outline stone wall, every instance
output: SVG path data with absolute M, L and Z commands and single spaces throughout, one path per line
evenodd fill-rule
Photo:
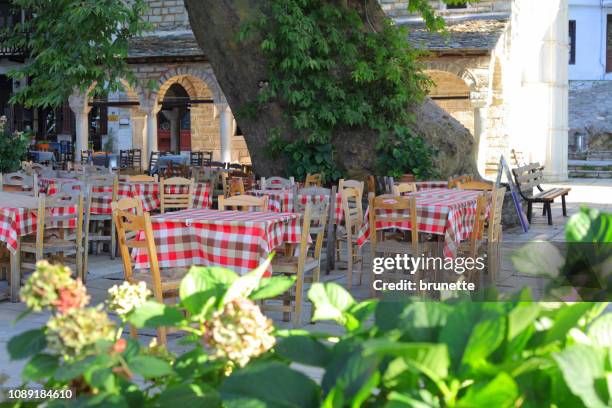
M 583 141 L 582 151 L 612 151 L 612 81 L 570 81 L 569 96 L 569 153 L 576 153 L 580 150 L 578 144 L 578 139 L 582 137 Z
M 180 29 L 190 29 L 187 12 L 185 8 L 183 0 L 149 0 L 147 1 L 149 8 L 145 20 L 153 24 L 155 30 L 170 31 Z

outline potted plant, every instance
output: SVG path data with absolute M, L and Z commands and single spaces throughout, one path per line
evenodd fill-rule
M 48 151 L 49 149 L 49 141 L 44 138 L 43 139 L 36 142 L 36 149 L 39 151 Z

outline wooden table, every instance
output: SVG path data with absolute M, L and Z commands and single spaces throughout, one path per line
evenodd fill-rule
M 494 188 L 493 183 L 489 182 L 477 181 L 472 181 L 468 182 L 462 183 L 458 185 L 458 188 L 464 190 L 490 191 Z
M 15 220 L 11 223 L 9 219 L 19 212 L 26 213 L 30 216 L 32 212 L 37 211 L 39 202 L 37 197 L 7 192 L 0 192 L 0 211 L 2 211 L 0 223 L 4 224 L 2 229 L 8 234 L 8 229 L 15 229 Z M 6 234 L 0 234 L 0 239 L 6 243 L 10 253 L 10 275 L 11 279 L 10 292 L 10 300 L 13 302 L 19 302 L 20 274 L 20 236 L 19 231 L 15 231 L 15 235 L 11 237 L 10 247 Z M 29 223 L 33 222 L 30 219 Z

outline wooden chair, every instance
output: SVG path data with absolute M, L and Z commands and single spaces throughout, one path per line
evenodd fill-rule
M 35 262 L 29 262 L 22 257 L 21 269 L 34 270 L 38 261 L 45 259 L 65 263 L 67 255 L 74 255 L 75 271 L 78 277 L 84 280 L 83 256 L 84 245 L 83 238 L 83 200 L 82 191 L 71 194 L 62 193 L 49 197 L 43 196 L 39 198 L 39 205 L 37 213 L 37 224 L 36 234 L 24 237 L 21 243 L 20 252 L 33 256 Z M 72 228 L 70 223 L 75 223 Z
M 105 214 L 92 214 L 92 207 L 94 202 L 99 201 L 106 201 L 111 203 L 117 200 L 118 192 L 118 178 L 113 175 L 106 175 L 104 176 L 95 176 L 87 179 L 87 203 L 85 207 L 85 235 L 87 240 L 93 244 L 92 251 L 98 254 L 101 252 L 102 244 L 107 242 L 111 260 L 115 258 L 116 238 L 114 225 L 111 213 Z M 85 271 L 87 271 L 89 248 L 89 244 L 85 248 L 84 259 Z M 101 191 L 99 190 L 110 190 L 111 191 Z M 86 278 L 86 272 L 83 277 Z
M 167 209 L 179 210 L 192 208 L 193 202 L 194 183 L 193 179 L 190 179 L 178 177 L 174 177 L 166 179 L 161 178 L 160 185 L 160 209 L 161 213 L 165 213 Z M 170 191 L 174 189 L 175 191 Z
M 160 156 L 160 152 L 158 151 L 151 151 L 149 159 L 149 162 L 148 173 L 152 175 L 152 171 L 156 168 L 158 160 Z
M 396 196 L 400 196 L 406 193 L 416 192 L 417 190 L 416 183 L 412 182 L 401 182 L 393 186 L 393 195 Z
M 312 186 L 321 187 L 322 183 L 322 175 L 319 173 L 315 174 L 307 174 L 304 184 L 304 187 L 308 187 Z
M 159 265 L 151 221 L 149 213 L 138 214 L 138 209 L 134 201 L 131 208 L 124 200 L 123 204 L 112 203 L 113 217 L 118 236 L 119 247 L 124 267 L 125 280 L 131 283 L 145 282 L 147 286 L 153 293 L 156 300 L 163 303 L 165 299 L 177 297 L 181 281 L 187 272 L 188 268 L 170 268 L 160 269 Z M 132 263 L 131 250 L 135 248 L 146 249 L 149 261 L 149 270 L 142 270 L 134 271 Z M 167 329 L 162 326 L 156 330 L 160 344 L 167 345 Z M 144 240 L 137 240 L 134 236 L 144 230 Z M 131 326 L 130 330 L 132 337 L 137 337 L 136 329 Z
M 329 211 L 329 203 L 320 202 L 316 204 L 308 203 L 305 207 L 303 216 L 302 233 L 300 243 L 300 251 L 298 257 L 293 254 L 285 255 L 277 254 L 272 261 L 272 267 L 273 273 L 296 277 L 296 285 L 288 292 L 280 296 L 283 301 L 282 306 L 267 305 L 265 301 L 262 308 L 265 311 L 280 311 L 286 314 L 290 314 L 293 327 L 300 325 L 304 284 L 308 283 L 319 282 L 320 278 L 320 268 L 323 240 L 327 222 L 327 215 Z M 311 257 L 308 251 L 310 237 L 314 246 Z
M 370 233 L 370 239 L 371 253 L 373 259 L 381 254 L 386 257 L 389 254 L 407 254 L 417 257 L 421 255 L 419 240 L 418 229 L 419 222 L 416 203 L 416 197 L 412 196 L 410 197 L 382 195 L 377 197 L 370 195 L 369 199 L 368 218 Z M 411 242 L 407 242 L 388 239 L 383 239 L 383 231 L 377 231 L 376 226 L 378 222 L 409 222 L 411 226 L 410 234 Z M 387 280 L 397 280 L 406 279 L 407 275 L 403 273 L 405 271 L 385 271 L 382 276 Z M 372 283 L 376 277 L 372 272 Z
M 455 177 L 451 177 L 449 178 L 448 187 L 449 189 L 458 187 L 458 185 L 469 182 L 473 181 L 473 177 L 470 175 L 463 175 Z
M 294 178 L 290 177 L 289 179 L 280 177 L 274 177 L 266 178 L 262 177 L 260 180 L 260 188 L 263 190 L 280 190 L 291 189 L 295 184 Z
M 227 192 L 226 196 L 232 197 L 238 195 L 244 195 L 245 193 L 245 187 L 243 181 L 243 179 L 239 177 L 232 177 L 227 180 Z
M 502 187 L 493 190 L 490 195 L 489 217 L 485 232 L 487 257 L 489 277 L 493 283 L 496 281 L 500 266 L 500 247 L 502 240 L 503 229 L 502 226 L 502 215 L 504 199 L 505 199 L 506 189 Z
M 461 244 L 458 249 L 458 256 L 462 256 L 468 258 L 476 259 L 478 256 L 485 238 L 484 232 L 486 222 L 487 198 L 487 193 L 483 193 L 478 196 L 476 211 L 469 240 Z M 474 269 L 467 271 L 467 281 L 479 284 L 480 278 L 478 271 Z
M 268 211 L 268 201 L 269 197 L 266 195 L 261 197 L 257 197 L 248 195 L 239 195 L 226 198 L 222 195 L 218 197 L 218 207 L 220 211 L 231 210 L 238 210 L 246 212 L 249 211 Z
M 351 289 L 353 281 L 353 269 L 356 263 L 360 263 L 359 278 L 359 285 L 362 281 L 363 269 L 363 259 L 360 247 L 356 245 L 357 235 L 363 224 L 363 214 L 362 203 L 364 183 L 359 181 L 340 179 L 338 191 L 341 195 L 344 218 L 344 231 L 339 231 L 336 240 L 336 259 L 339 260 L 343 242 L 346 246 L 347 262 L 347 288 Z

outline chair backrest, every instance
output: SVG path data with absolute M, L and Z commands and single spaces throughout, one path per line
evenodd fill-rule
M 39 163 L 31 163 L 26 170 L 28 174 L 33 175 L 31 174 L 36 173 L 39 175 L 41 175 L 43 171 L 48 170 L 52 170 L 50 167 L 43 165 Z
M 264 190 L 268 189 L 269 190 L 283 190 L 293 188 L 291 187 L 295 184 L 293 176 L 288 179 L 281 177 L 272 177 L 268 178 L 262 177 L 260 183 L 260 188 Z
M 521 191 L 531 191 L 534 187 L 538 187 L 543 181 L 543 167 L 538 163 L 534 163 L 526 166 L 519 167 L 512 170 L 516 183 Z
M 0 186 L 2 191 L 21 192 L 31 195 L 38 196 L 39 191 L 38 186 L 38 176 L 36 172 L 32 176 L 19 172 L 15 172 L 2 175 L 0 173 Z
M 416 182 L 416 178 L 415 175 L 411 174 L 404 174 L 399 178 L 399 182 L 412 183 Z
M 350 180 L 340 179 L 339 182 L 338 187 L 338 191 L 341 192 L 345 188 L 354 188 L 360 191 L 360 196 L 363 197 L 364 186 L 364 182 L 362 181 L 354 180 Z
M 202 153 L 202 161 L 201 166 L 208 166 L 211 164 L 212 160 L 213 152 L 211 151 L 205 151 L 200 153 Z
M 362 204 L 363 182 L 360 190 L 358 187 L 345 187 L 340 191 L 344 216 L 345 227 L 349 238 L 354 234 L 356 234 L 363 224 L 363 209 Z
M 135 248 L 144 249 L 147 251 L 153 284 L 153 292 L 157 300 L 162 300 L 161 279 L 159 266 L 151 221 L 149 213 L 145 213 L 141 215 L 135 214 L 128 210 L 120 210 L 118 203 L 112 203 L 113 219 L 116 227 L 121 255 L 124 267 L 125 279 L 130 281 L 133 274 L 133 267 L 132 263 L 131 250 Z M 144 240 L 138 240 L 136 237 L 140 231 L 144 231 Z
M 130 163 L 131 167 L 135 168 L 140 170 L 142 167 L 142 161 L 141 150 L 139 149 L 132 149 L 129 151 L 130 157 Z
M 149 161 L 149 171 L 151 171 L 157 164 L 157 162 L 160 156 L 160 152 L 158 151 L 151 151 Z
M 180 177 L 173 177 L 166 179 L 161 178 L 160 185 L 160 209 L 163 214 L 168 209 L 188 209 L 192 208 L 193 202 L 194 180 Z
M 197 151 L 191 151 L 190 154 L 190 164 L 193 166 L 198 166 L 198 167 L 203 165 L 203 152 Z
M 475 258 L 477 254 L 478 249 L 484 237 L 484 230 L 486 222 L 486 211 L 488 202 L 486 193 L 483 193 L 478 196 L 477 201 L 477 205 L 469 241 L 469 252 L 470 256 Z
M 490 195 L 491 201 L 489 212 L 489 218 L 487 236 L 488 242 L 493 243 L 501 242 L 502 228 L 502 214 L 503 206 L 506 190 L 503 186 L 492 190 Z
M 405 193 L 416 192 L 417 190 L 416 183 L 412 182 L 401 182 L 393 186 L 393 195 L 398 196 L 402 195 Z
M 450 177 L 448 183 L 448 188 L 455 188 L 459 186 L 461 184 L 473 181 L 473 176 L 469 175 L 460 175 L 462 176 Z
M 122 198 L 112 203 L 112 210 L 128 211 L 134 214 L 139 215 L 143 215 L 144 211 L 143 210 L 142 202 L 140 200 L 133 198 Z
M 220 211 L 229 210 L 238 210 L 246 212 L 251 211 L 268 211 L 268 202 L 269 198 L 267 195 L 260 197 L 245 195 L 239 195 L 227 198 L 222 195 L 218 197 L 218 207 Z
M 38 259 L 42 258 L 43 246 L 45 231 L 50 229 L 55 230 L 59 229 L 63 239 L 68 239 L 68 236 L 63 233 L 63 229 L 70 229 L 74 228 L 75 232 L 74 236 L 77 245 L 82 245 L 83 233 L 83 194 L 79 190 L 71 193 L 59 193 L 53 196 L 41 196 L 39 199 L 39 205 L 37 215 L 36 250 Z
M 377 197 L 370 195 L 369 200 L 368 217 L 372 254 L 375 255 L 378 241 L 376 226 L 378 222 L 385 222 L 398 223 L 409 222 L 411 227 L 411 240 L 412 254 L 416 256 L 420 256 L 418 233 L 418 228 L 419 222 L 416 203 L 416 197 L 410 197 L 383 195 Z
M 315 204 L 309 202 L 305 207 L 303 214 L 302 232 L 300 244 L 300 252 L 298 258 L 298 271 L 303 271 L 307 257 L 309 244 L 309 237 L 314 245 L 313 257 L 316 261 L 320 262 L 323 243 L 328 218 L 329 208 L 329 202 L 319 202 Z M 315 276 L 313 280 L 318 281 L 319 276 Z
M 320 187 L 322 184 L 322 176 L 319 172 L 315 174 L 307 174 L 304 184 L 305 187 L 315 186 Z
M 297 192 L 301 195 L 323 195 L 330 196 L 332 191 L 332 190 L 328 188 L 313 186 L 309 186 L 311 187 L 304 187 Z
M 86 179 L 87 187 L 87 199 L 86 212 L 88 218 L 91 211 L 92 202 L 100 200 L 106 200 L 106 202 L 113 202 L 117 200 L 118 194 L 118 177 L 114 175 L 110 174 L 106 175 L 91 176 Z

